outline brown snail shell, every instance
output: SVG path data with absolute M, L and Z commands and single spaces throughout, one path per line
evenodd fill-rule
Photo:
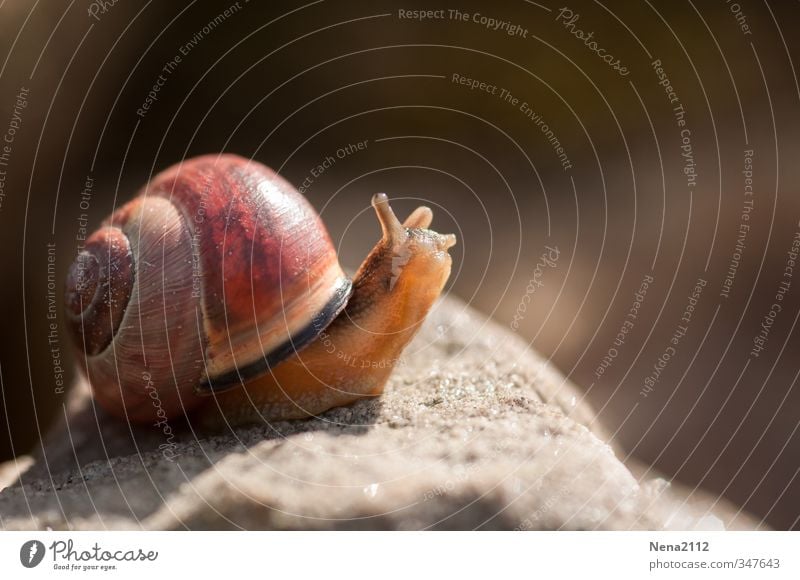
M 170 417 L 192 409 L 204 399 L 195 395 L 198 390 L 224 390 L 263 373 L 314 339 L 345 308 L 352 286 L 341 267 L 325 227 L 311 205 L 289 183 L 262 164 L 233 155 L 209 155 L 181 162 L 156 176 L 136 198 L 116 211 L 88 241 L 69 270 L 66 292 L 66 315 L 85 370 L 98 401 L 108 410 L 132 420 L 152 419 L 155 405 Z

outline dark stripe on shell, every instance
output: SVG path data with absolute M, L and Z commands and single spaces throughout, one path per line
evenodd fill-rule
M 346 278 L 342 278 L 339 285 L 335 290 L 332 298 L 321 311 L 313 318 L 311 323 L 265 356 L 243 366 L 214 377 L 209 377 L 199 383 L 195 390 L 197 395 L 209 395 L 232 389 L 267 373 L 270 369 L 299 351 L 313 341 L 339 314 L 345 308 L 352 292 L 352 282 Z

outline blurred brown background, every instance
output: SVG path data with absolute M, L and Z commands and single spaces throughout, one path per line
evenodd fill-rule
M 63 279 L 75 252 L 82 213 L 91 230 L 153 174 L 186 156 L 218 151 L 234 152 L 266 162 L 299 186 L 318 164 L 344 146 L 367 140 L 366 150 L 339 159 L 305 191 L 321 213 L 346 265 L 356 266 L 379 234 L 373 215 L 366 211 L 371 193 L 386 190 L 404 214 L 421 199 L 436 209 L 435 229 L 458 233 L 451 292 L 510 326 L 532 278 L 540 281 L 516 331 L 583 388 L 622 448 L 671 477 L 724 495 L 777 528 L 797 527 L 800 502 L 798 408 L 800 269 L 792 279 L 783 275 L 800 218 L 798 167 L 800 92 L 792 63 L 798 63 L 798 5 L 778 2 L 569 2 L 573 20 L 553 2 L 459 2 L 455 5 L 391 2 L 200 2 L 34 3 L 11 0 L 0 6 L 0 138 L 6 138 L 0 225 L 2 315 L 0 460 L 30 451 L 64 402 L 53 357 L 59 357 L 69 386 L 72 350 L 60 319 L 47 319 L 53 290 L 59 304 Z M 698 278 L 707 281 L 687 328 L 648 396 L 640 393 L 679 325 Z M 782 280 L 791 282 L 758 357 L 750 354 Z M 654 279 L 622 344 L 613 344 L 645 276 Z M 745 150 L 752 150 L 753 207 L 744 223 Z M 720 294 L 736 250 L 741 223 L 749 225 L 727 299 Z M 540 114 L 570 161 L 567 170 L 540 126 L 524 112 Z M 688 185 L 681 129 L 687 129 L 697 184 Z M 444 9 L 444 17 L 421 21 L 401 17 L 399 10 Z M 534 273 L 545 245 L 560 249 L 556 265 Z M 672 104 L 651 63 L 659 59 L 679 100 Z M 453 82 L 453 73 L 498 87 L 497 95 Z M 604 49 L 630 71 L 623 77 L 591 50 Z M 487 25 L 480 16 L 518 26 L 515 36 Z M 151 108 L 138 114 L 160 74 L 163 80 Z M 613 346 L 615 358 L 599 379 L 595 371 Z M 686 126 L 678 127 L 674 109 L 681 102 Z M 520 100 L 516 104 L 500 98 L 501 87 Z M 576 30 L 595 33 L 589 41 L 575 37 Z M 451 17 L 450 8 L 468 14 L 466 21 Z M 88 176 L 92 183 L 90 195 L 82 199 Z M 164 72 L 178 54 L 182 61 Z

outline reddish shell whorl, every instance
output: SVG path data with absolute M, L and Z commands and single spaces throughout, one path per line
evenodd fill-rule
M 207 341 L 205 361 L 208 379 L 200 391 L 219 390 L 240 384 L 240 380 L 261 374 L 318 335 L 344 307 L 350 294 L 350 281 L 344 274 L 325 226 L 312 206 L 292 185 L 263 164 L 234 155 L 208 155 L 184 161 L 157 175 L 141 194 L 166 198 L 182 211 L 192 235 L 195 287 L 202 295 L 203 320 Z
M 168 200 L 152 197 L 137 197 L 114 214 L 114 225 L 108 224 L 93 234 L 71 269 L 67 284 L 66 309 L 77 344 L 82 351 L 79 363 L 86 373 L 97 401 L 108 411 L 127 420 L 156 423 L 167 417 L 177 416 L 199 404 L 193 390 L 202 377 L 204 337 L 197 331 L 200 312 L 199 301 L 192 298 L 191 237 L 185 225 L 183 216 Z M 96 286 L 91 303 L 87 306 L 85 302 L 92 285 Z
M 108 347 L 121 323 L 133 289 L 135 276 L 133 258 L 127 236 L 120 229 L 103 227 L 90 237 L 69 270 L 66 286 L 66 315 L 69 329 L 77 346 L 87 355 L 97 355 Z
M 141 190 L 136 198 L 119 209 L 89 241 L 70 270 L 66 295 L 66 311 L 83 358 L 81 364 L 102 407 L 129 420 L 146 421 L 176 416 L 202 403 L 200 394 L 232 387 L 261 374 L 317 336 L 345 306 L 352 286 L 342 271 L 329 236 L 316 211 L 300 193 L 266 166 L 234 155 L 210 155 L 184 161 L 159 174 Z

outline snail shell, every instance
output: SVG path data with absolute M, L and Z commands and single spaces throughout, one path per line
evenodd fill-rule
M 81 355 L 81 364 L 93 388 L 94 395 L 103 407 L 130 420 L 148 420 L 155 413 L 173 416 L 192 409 L 204 400 L 194 393 L 204 390 L 220 391 L 262 374 L 313 340 L 344 309 L 353 287 L 343 272 L 324 224 L 306 199 L 287 182 L 264 165 L 233 155 L 211 155 L 187 160 L 160 173 L 130 202 L 119 209 L 89 238 L 70 269 L 66 286 L 66 318 Z

